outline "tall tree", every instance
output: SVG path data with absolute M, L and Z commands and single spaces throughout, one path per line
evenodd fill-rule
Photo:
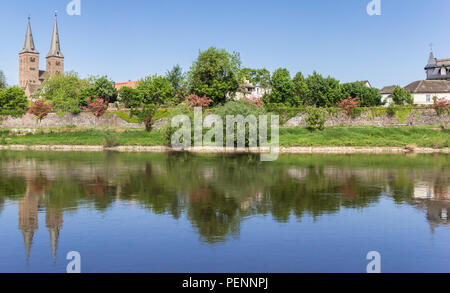
M 138 82 L 137 86 L 137 90 L 140 92 L 142 100 L 141 102 L 148 105 L 151 104 L 159 105 L 164 104 L 172 100 L 175 95 L 175 91 L 170 82 L 167 78 L 162 76 L 155 75 L 153 76 L 149 76 Z
M 245 79 L 251 82 L 253 85 L 258 86 L 265 88 L 271 87 L 270 86 L 271 76 L 270 72 L 266 69 L 265 68 L 261 69 L 243 68 L 241 71 L 240 76 L 241 74 L 241 79 Z
M 295 89 L 294 84 L 291 78 L 290 74 L 288 70 L 284 68 L 280 68 L 275 71 L 272 76 L 271 82 L 272 88 L 272 92 L 269 99 L 269 102 L 274 103 L 281 103 L 291 105 L 297 104 L 296 100 Z
M 200 53 L 198 57 L 194 62 L 188 75 L 189 84 L 191 93 L 195 94 L 200 97 L 205 96 L 210 98 L 214 104 L 225 102 L 227 95 L 232 95 L 237 91 L 239 82 L 239 75 L 241 63 L 239 52 L 231 54 L 223 49 L 217 49 L 212 47 Z
M 324 77 L 316 72 L 306 78 L 306 83 L 309 89 L 310 101 L 311 104 L 321 107 L 331 107 L 335 106 L 337 102 L 341 100 L 340 82 L 332 77 Z
M 313 103 L 311 100 L 308 86 L 304 77 L 302 73 L 298 72 L 295 76 L 293 80 L 296 96 L 296 104 L 299 105 L 312 105 Z
M 51 104 L 54 110 L 60 112 L 80 113 L 80 94 L 84 88 L 90 87 L 89 81 L 84 79 L 80 79 L 77 73 L 73 72 L 67 72 L 64 74 L 56 74 L 52 76 L 44 82 L 39 90 L 34 93 L 35 98 L 45 97 Z
M 112 81 L 106 77 L 108 76 L 103 76 L 95 80 L 94 85 L 95 92 L 97 96 L 96 98 L 100 98 L 110 103 L 114 103 L 117 99 L 117 91 L 114 85 L 113 81 Z
M 414 100 L 412 97 L 411 92 L 407 91 L 400 87 L 396 87 L 393 92 L 392 95 L 393 102 L 397 105 L 403 105 L 407 104 L 411 105 L 414 104 Z
M 341 88 L 342 94 L 341 98 L 344 99 L 349 97 L 354 98 L 358 98 L 360 102 L 360 106 L 363 107 L 377 106 L 382 105 L 382 98 L 380 93 L 378 89 L 372 88 L 367 87 L 363 82 L 355 82 L 353 83 L 347 83 L 342 85 Z
M 177 64 L 171 70 L 167 71 L 166 76 L 166 77 L 172 85 L 173 88 L 177 91 L 181 89 L 185 86 L 185 82 L 186 76 L 181 67 Z
M 3 72 L 3 71 L 0 70 L 0 89 L 6 88 L 7 87 L 6 78 Z

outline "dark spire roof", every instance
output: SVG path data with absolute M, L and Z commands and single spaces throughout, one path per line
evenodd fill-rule
M 430 54 L 427 65 L 427 68 L 431 68 L 436 66 L 437 65 L 437 61 L 435 57 L 434 56 L 433 51 L 431 51 Z
M 61 51 L 60 46 L 59 35 L 58 31 L 57 18 L 57 14 L 55 13 L 54 27 L 53 30 L 51 45 L 50 50 L 47 56 L 48 57 L 64 57 Z
M 20 54 L 25 53 L 37 53 L 38 55 L 38 52 L 35 47 L 31 28 L 30 17 L 28 17 L 28 24 L 25 42 L 24 46 Z

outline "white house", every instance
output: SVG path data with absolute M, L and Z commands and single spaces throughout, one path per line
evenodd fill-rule
M 270 93 L 272 91 L 269 89 L 254 85 L 247 80 L 246 80 L 241 84 L 239 86 L 239 90 L 236 92 L 235 99 L 238 100 L 245 98 L 249 98 L 259 100 L 263 98 L 266 93 Z
M 450 81 L 446 80 L 419 80 L 421 81 L 416 81 L 403 88 L 407 91 L 411 92 L 415 104 L 422 105 L 432 105 L 434 102 L 434 97 L 437 97 L 439 99 L 443 98 L 450 99 Z

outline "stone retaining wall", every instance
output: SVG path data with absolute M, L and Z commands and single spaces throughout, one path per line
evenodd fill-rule
M 450 122 L 450 115 L 438 116 L 435 110 L 431 109 L 412 109 L 407 118 L 402 121 L 396 116 L 392 116 L 385 114 L 377 116 L 370 111 L 365 112 L 358 116 L 353 118 L 342 112 L 335 115 L 328 115 L 325 126 L 402 126 L 406 125 L 417 126 L 441 125 L 443 119 L 448 125 Z M 285 126 L 307 126 L 305 119 L 309 115 L 306 113 L 302 113 L 297 116 L 288 120 L 285 124 Z
M 0 118 L 0 128 L 15 128 L 27 127 L 31 128 L 40 127 L 67 127 L 71 126 L 82 127 L 114 127 L 137 128 L 143 128 L 144 124 L 134 123 L 129 123 L 112 113 L 108 113 L 100 117 L 96 117 L 91 113 L 83 112 L 76 115 L 68 113 L 63 117 L 59 117 L 56 113 L 51 113 L 39 122 L 37 120 L 35 116 L 29 114 L 16 118 L 8 116 Z
M 52 113 L 39 122 L 36 120 L 35 116 L 28 114 L 18 118 L 10 117 L 0 117 L 0 128 L 25 128 L 48 127 L 67 127 L 71 126 L 82 127 L 113 127 L 136 128 L 144 128 L 144 124 L 126 122 L 126 121 L 112 113 L 108 113 L 100 117 L 95 117 L 92 113 L 83 112 L 76 115 L 68 113 L 63 117 L 59 117 L 56 113 Z M 343 113 L 332 115 L 328 115 L 327 119 L 326 126 L 398 126 L 409 125 L 416 126 L 441 125 L 443 119 L 448 124 L 450 124 L 450 115 L 447 115 L 439 117 L 433 109 L 413 109 L 405 119 L 403 120 L 396 116 L 390 116 L 386 114 L 375 116 L 371 111 L 365 112 L 358 116 L 353 118 Z M 302 113 L 288 120 L 283 126 L 306 126 L 307 113 Z M 164 120 L 155 122 L 155 127 L 162 127 L 167 121 Z

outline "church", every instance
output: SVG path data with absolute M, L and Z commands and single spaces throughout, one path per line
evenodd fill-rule
M 427 66 L 425 68 L 427 76 L 427 80 L 450 80 L 450 59 L 442 59 L 440 60 L 435 58 L 433 52 L 431 52 L 429 58 Z
M 58 30 L 57 17 L 55 13 L 55 18 L 51 43 L 49 52 L 46 57 L 46 70 L 40 70 L 39 63 L 39 53 L 35 47 L 31 27 L 30 16 L 28 19 L 28 25 L 23 49 L 19 52 L 19 86 L 24 90 L 27 97 L 31 98 L 33 93 L 41 86 L 45 79 L 52 75 L 59 73 L 64 73 L 64 57 L 61 51 Z

